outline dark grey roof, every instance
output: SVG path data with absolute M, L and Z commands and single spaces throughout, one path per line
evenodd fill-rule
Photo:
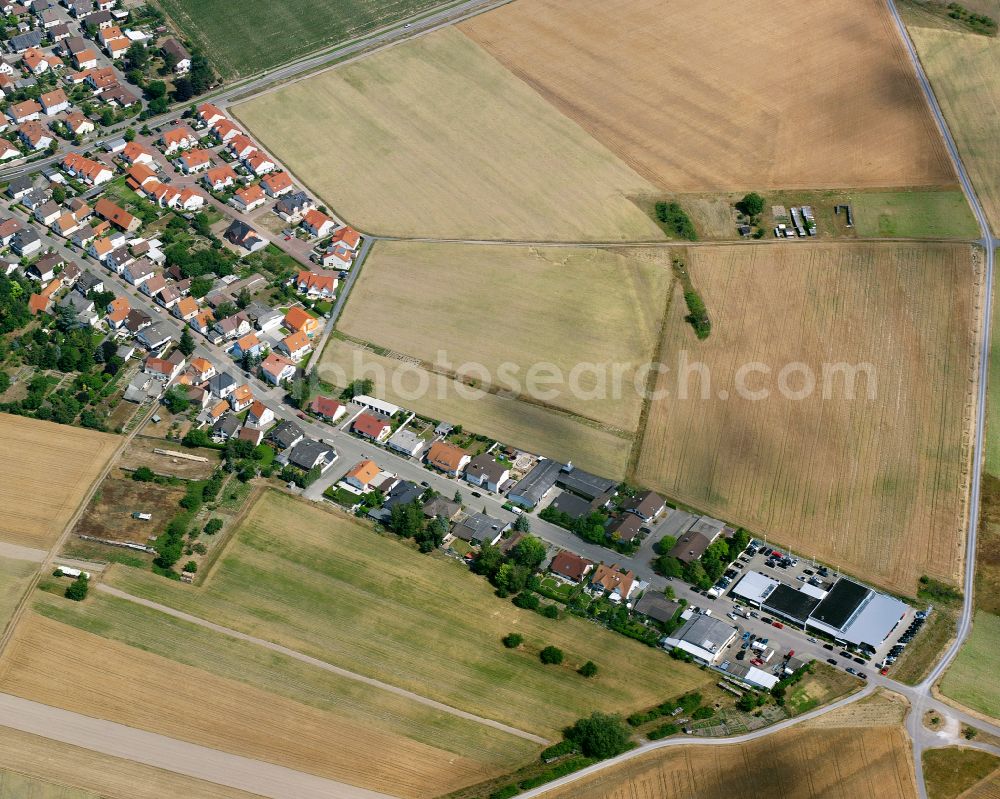
M 307 439 L 297 444 L 292 451 L 289 459 L 292 464 L 304 470 L 309 470 L 323 461 L 328 459 L 334 452 L 333 447 L 318 441 Z
M 7 194 L 13 197 L 15 194 L 25 192 L 29 190 L 33 187 L 33 178 L 29 175 L 22 175 L 11 180 L 7 188 Z
M 272 440 L 283 449 L 293 445 L 297 441 L 301 439 L 304 434 L 303 430 L 294 422 L 286 420 L 281 422 L 270 432 L 269 437 Z
M 557 461 L 549 460 L 540 460 L 535 467 L 512 488 L 508 495 L 511 500 L 530 507 L 538 504 L 546 493 L 554 486 L 557 477 L 563 465 Z
M 824 623 L 832 627 L 843 630 L 851 618 L 871 592 L 868 588 L 845 578 L 840 578 L 829 593 L 818 604 L 812 616 L 814 620 Z
M 16 247 L 22 247 L 26 245 L 40 240 L 39 235 L 31 228 L 24 228 L 15 233 L 11 243 Z
M 562 493 L 551 503 L 550 507 L 568 515 L 573 519 L 577 519 L 585 516 L 589 514 L 591 510 L 591 503 L 580 497 L 570 493 Z
M 209 388 L 212 393 L 219 394 L 220 392 L 236 385 L 238 381 L 232 375 L 227 372 L 220 372 L 213 376 L 209 381 Z
M 642 524 L 641 519 L 636 515 L 630 513 L 626 513 L 616 519 L 614 519 L 608 524 L 607 531 L 609 534 L 616 535 L 622 541 L 626 543 L 632 541 L 639 532 Z
M 160 49 L 173 55 L 179 60 L 191 59 L 187 50 L 174 38 L 169 38 L 162 43 Z
M 481 542 L 493 539 L 510 527 L 510 524 L 482 513 L 476 513 L 457 523 L 451 532 L 457 537 L 468 542 Z
M 402 481 L 394 486 L 390 491 L 389 496 L 383 506 L 386 509 L 390 510 L 397 505 L 403 505 L 408 504 L 420 498 L 423 493 L 424 489 L 415 483 L 408 481 Z
M 37 47 L 42 41 L 44 33 L 41 29 L 36 29 L 13 37 L 8 41 L 8 45 L 12 52 L 21 52 L 32 47 Z
M 493 483 L 498 483 L 505 471 L 508 471 L 508 467 L 498 463 L 488 454 L 482 453 L 471 460 L 466 469 L 466 475 L 470 477 L 474 477 L 478 478 L 484 476 L 489 481 Z
M 213 434 L 228 437 L 232 437 L 238 432 L 242 425 L 238 416 L 231 414 L 227 414 L 215 423 L 213 430 Z
M 286 195 L 280 198 L 275 207 L 276 211 L 288 214 L 296 211 L 302 208 L 304 204 L 311 202 L 309 197 L 304 191 L 298 191 Z
M 638 601 L 634 608 L 636 612 L 658 621 L 664 622 L 669 621 L 680 607 L 680 603 L 668 599 L 661 593 L 654 591 L 647 591 Z
M 85 294 L 92 290 L 99 290 L 104 284 L 103 278 L 86 270 L 81 276 L 77 284 L 77 288 L 81 293 Z
M 645 518 L 650 518 L 664 506 L 664 499 L 652 491 L 644 491 L 637 494 L 627 500 L 623 505 L 623 509 L 637 514 Z
M 435 496 L 423 505 L 423 511 L 426 516 L 430 518 L 438 516 L 448 519 L 452 518 L 461 508 L 460 504 L 441 496 Z
M 594 499 L 610 491 L 617 485 L 616 481 L 589 473 L 571 466 L 566 466 L 557 476 L 556 483 L 566 489 L 589 499 Z
M 820 603 L 819 599 L 780 583 L 763 602 L 763 607 L 777 614 L 800 623 L 804 623 L 809 618 L 810 614 Z

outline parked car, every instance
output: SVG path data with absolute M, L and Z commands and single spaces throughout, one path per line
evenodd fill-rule
M 832 666 L 836 666 L 838 665 L 838 661 L 833 658 L 828 658 L 826 662 Z

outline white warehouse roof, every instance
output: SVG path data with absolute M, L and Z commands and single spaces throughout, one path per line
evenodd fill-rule
M 755 603 L 759 603 L 765 600 L 779 584 L 777 581 L 759 572 L 752 571 L 745 574 L 739 581 L 730 593 Z

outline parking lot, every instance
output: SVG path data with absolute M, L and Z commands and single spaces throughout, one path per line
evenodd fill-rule
M 710 611 L 715 617 L 727 617 L 739 631 L 737 639 L 724 650 L 717 662 L 720 667 L 726 662 L 747 661 L 764 670 L 778 674 L 791 651 L 796 659 L 826 662 L 835 667 L 856 672 L 864 680 L 876 675 L 884 662 L 901 639 L 904 644 L 910 641 L 923 623 L 923 612 L 910 609 L 884 642 L 872 653 L 864 653 L 857 646 L 843 647 L 811 628 L 806 629 L 747 602 L 731 593 L 742 576 L 754 570 L 795 589 L 804 583 L 827 591 L 840 575 L 808 559 L 789 555 L 779 550 L 777 558 L 775 551 L 758 541 L 759 547 L 755 554 L 753 544 L 725 573 L 728 584 L 719 596 L 713 596 L 714 591 L 701 591 L 678 580 L 672 581 L 677 597 L 686 599 L 691 607 Z M 766 662 L 757 663 L 752 661 L 761 651 L 761 644 L 775 654 Z

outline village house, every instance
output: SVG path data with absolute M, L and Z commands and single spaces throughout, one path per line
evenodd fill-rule
M 594 562 L 567 550 L 560 550 L 553 558 L 548 567 L 550 572 L 556 576 L 574 584 L 581 582 L 590 570 L 594 568 Z
M 191 57 L 187 50 L 175 38 L 169 38 L 160 44 L 160 49 L 166 58 L 167 56 L 174 61 L 173 71 L 179 75 L 189 72 L 191 68 Z
M 188 372 L 191 377 L 194 384 L 201 384 L 206 382 L 216 375 L 217 372 L 215 367 L 211 362 L 204 358 L 196 356 L 192 358 L 188 368 Z
M 224 144 L 236 136 L 241 134 L 242 130 L 229 120 L 224 118 L 213 123 L 210 127 L 215 136 Z
M 230 395 L 235 391 L 239 384 L 233 376 L 227 372 L 219 372 L 210 378 L 208 385 L 209 390 L 212 394 L 220 399 L 227 400 Z
M 127 212 L 105 197 L 101 197 L 96 202 L 94 208 L 96 214 L 121 230 L 127 232 L 131 232 L 139 228 L 141 221 L 136 217 Z
M 248 170 L 258 177 L 266 175 L 272 172 L 276 169 L 277 165 L 267 154 L 259 149 L 243 159 L 244 164 Z
M 337 272 L 317 272 L 304 270 L 299 272 L 292 282 L 297 292 L 305 295 L 311 299 L 329 299 L 334 298 L 338 283 Z
M 151 262 L 146 259 L 139 259 L 125 266 L 121 274 L 124 279 L 130 284 L 134 286 L 139 287 L 153 276 L 155 272 L 155 267 Z
M 310 198 L 305 192 L 300 191 L 288 194 L 279 199 L 274 208 L 274 212 L 283 220 L 293 224 L 299 222 L 302 218 L 303 214 L 316 207 L 315 201 Z
M 480 546 L 487 543 L 493 545 L 497 543 L 505 532 L 511 527 L 510 523 L 492 517 L 484 513 L 477 512 L 458 522 L 451 530 L 451 535 L 464 541 L 474 546 Z
M 0 138 L 0 161 L 4 161 L 20 157 L 21 154 L 17 147 L 7 139 Z
M 264 360 L 261 364 L 261 371 L 265 379 L 270 383 L 277 386 L 294 377 L 296 368 L 294 362 L 272 351 Z
M 196 146 L 198 141 L 197 137 L 193 131 L 186 125 L 180 125 L 163 132 L 159 140 L 165 154 L 169 156 L 180 150 L 185 150 Z
M 276 349 L 291 359 L 296 362 L 301 361 L 312 349 L 312 345 L 308 337 L 303 332 L 295 332 L 286 336 L 277 344 Z
M 326 421 L 335 424 L 347 413 L 347 409 L 345 405 L 335 399 L 322 395 L 318 395 L 312 401 L 310 405 L 310 411 Z
M 418 435 L 405 427 L 398 430 L 388 439 L 387 444 L 389 448 L 409 457 L 417 457 L 423 449 L 426 442 Z
M 142 164 L 152 169 L 156 169 L 153 151 L 136 141 L 132 141 L 127 143 L 120 156 L 124 162 L 131 166 L 138 164 Z
M 634 572 L 627 570 L 621 571 L 616 564 L 609 566 L 601 564 L 595 568 L 590 577 L 588 590 L 596 595 L 608 594 L 608 598 L 614 602 L 627 601 L 630 595 L 638 586 Z
M 240 312 L 229 317 L 216 321 L 212 328 L 226 340 L 230 340 L 239 338 L 249 333 L 252 328 L 251 324 L 247 316 L 244 313 Z
M 501 486 L 509 480 L 510 470 L 508 466 L 498 463 L 489 455 L 484 453 L 477 456 L 470 461 L 466 469 L 465 478 L 469 483 L 485 488 L 493 493 L 499 491 Z
M 320 331 L 321 327 L 318 320 L 303 309 L 303 308 L 296 306 L 292 306 L 285 315 L 283 321 L 283 326 L 294 332 L 300 332 L 311 338 Z
M 72 54 L 72 58 L 75 68 L 80 71 L 92 70 L 96 68 L 98 64 L 98 56 L 95 50 L 88 48 Z
M 390 421 L 386 418 L 367 412 L 362 412 L 353 422 L 351 428 L 353 433 L 377 442 L 382 442 L 391 434 L 392 428 Z
M 261 181 L 261 185 L 268 196 L 272 198 L 278 198 L 293 191 L 293 184 L 291 179 L 287 172 L 282 171 L 280 172 L 274 172 L 265 176 Z
M 268 246 L 269 240 L 263 237 L 252 227 L 246 223 L 240 220 L 233 220 L 224 233 L 224 238 L 231 243 L 241 247 L 249 252 L 256 252 Z
M 62 169 L 71 176 L 81 180 L 89 185 L 96 186 L 109 182 L 114 176 L 114 172 L 103 164 L 75 153 L 68 153 L 61 162 Z M 102 198 L 98 203 L 104 202 L 111 203 Z
M 210 103 L 203 103 L 197 107 L 196 112 L 198 119 L 206 125 L 211 125 L 218 121 L 226 118 L 218 107 Z
M 250 407 L 254 401 L 252 390 L 249 385 L 245 383 L 236 387 L 234 391 L 228 396 L 228 400 L 234 412 L 238 413 Z
M 438 441 L 433 444 L 427 454 L 426 459 L 428 464 L 451 477 L 458 477 L 471 460 L 471 456 L 463 449 L 443 441 Z
M 245 422 L 263 429 L 275 421 L 275 413 L 260 400 L 255 400 L 248 411 Z
M 201 172 L 210 168 L 212 161 L 209 151 L 201 149 L 192 149 L 183 153 L 180 157 L 178 161 L 182 170 L 186 174 L 194 174 Z
M 222 191 L 237 182 L 238 177 L 233 169 L 227 163 L 207 170 L 201 178 L 207 187 L 214 191 Z
M 227 147 L 232 155 L 236 158 L 241 160 L 258 149 L 257 145 L 249 137 L 242 133 L 240 133 L 228 142 Z
M 142 371 L 164 384 L 168 384 L 182 371 L 186 362 L 182 353 L 178 350 L 174 350 L 167 358 L 162 358 L 151 355 L 147 356 Z
M 193 297 L 187 296 L 182 296 L 174 298 L 164 299 L 163 303 L 165 307 L 169 308 L 175 317 L 185 322 L 189 322 L 197 316 L 200 310 L 197 301 Z
M 263 345 L 254 332 L 251 331 L 237 339 L 233 346 L 233 355 L 237 358 L 242 358 L 248 355 L 255 357 L 260 357 L 263 352 Z
M 62 208 L 51 199 L 34 209 L 33 214 L 34 219 L 46 226 L 50 225 L 58 219 L 62 214 Z
M 359 462 L 354 466 L 344 475 L 343 482 L 358 491 L 363 493 L 369 491 L 369 486 L 381 473 L 380 467 L 373 461 L 368 458 Z
M 54 135 L 43 125 L 37 121 L 31 120 L 20 126 L 17 131 L 18 136 L 25 146 L 34 151 L 48 148 L 54 140 Z
M 266 202 L 266 197 L 263 191 L 259 185 L 252 185 L 237 190 L 229 202 L 240 212 L 245 213 L 249 212 L 262 205 Z
M 322 238 L 334 230 L 336 226 L 335 220 L 329 216 L 314 208 L 313 210 L 307 211 L 303 217 L 301 227 L 314 237 Z
M 69 100 L 65 93 L 62 89 L 56 89 L 50 92 L 43 93 L 39 98 L 40 103 L 46 115 L 51 116 L 61 113 L 69 109 L 71 105 Z
M 106 317 L 109 327 L 116 330 L 123 327 L 131 309 L 127 297 L 116 297 L 109 304 Z
M 30 120 L 38 120 L 43 108 L 36 100 L 27 100 L 22 102 L 9 105 L 6 111 L 6 115 L 16 124 L 21 124 Z
M 96 130 L 94 124 L 81 113 L 77 112 L 71 112 L 64 118 L 64 122 L 72 133 L 76 136 L 81 137 Z
M 622 510 L 633 514 L 646 523 L 649 523 L 665 511 L 666 507 L 664 499 L 652 491 L 644 491 L 636 494 L 623 503 Z

